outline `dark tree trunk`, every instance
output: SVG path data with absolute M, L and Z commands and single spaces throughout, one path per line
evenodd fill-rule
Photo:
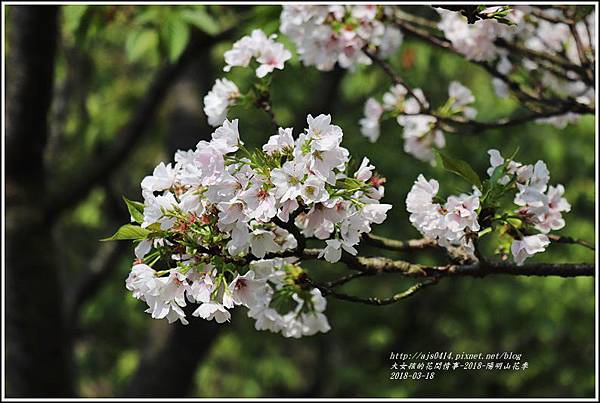
M 55 259 L 50 226 L 45 222 L 44 201 L 46 190 L 44 152 L 48 135 L 47 115 L 51 101 L 57 33 L 57 6 L 11 6 L 6 71 L 6 299 L 6 395 L 12 397 L 55 397 L 72 395 L 70 368 L 70 344 L 64 321 L 62 291 Z

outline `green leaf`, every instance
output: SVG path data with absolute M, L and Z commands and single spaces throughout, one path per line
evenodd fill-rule
M 146 228 L 152 232 L 156 232 L 161 230 L 161 228 L 160 223 L 157 222 L 152 224 L 147 227 Z
M 185 48 L 188 42 L 190 34 L 189 29 L 186 23 L 176 15 L 167 19 L 162 30 L 163 38 L 167 48 L 169 60 L 172 62 L 176 61 Z
M 481 189 L 481 180 L 477 174 L 469 164 L 465 161 L 458 159 L 454 159 L 446 155 L 439 150 L 435 150 L 439 156 L 441 160 L 442 164 L 445 169 L 458 175 L 462 177 L 470 183 Z
M 120 227 L 115 234 L 108 238 L 105 238 L 100 241 L 126 240 L 142 240 L 146 238 L 151 231 L 145 228 L 141 228 L 140 226 L 129 224 L 127 224 Z
M 127 59 L 131 62 L 134 62 L 138 60 L 150 50 L 157 47 L 158 43 L 158 36 L 156 31 L 145 27 L 144 29 L 132 31 L 127 38 L 125 47 Z
M 186 22 L 196 27 L 207 34 L 213 36 L 217 34 L 221 31 L 220 25 L 216 22 L 214 18 L 208 14 L 205 10 L 198 9 L 196 10 L 186 10 L 181 13 L 181 18 Z
M 144 205 L 143 203 L 130 200 L 123 196 L 123 199 L 127 206 L 129 212 L 131 216 L 135 221 L 136 222 L 140 224 L 143 223 L 144 217 Z

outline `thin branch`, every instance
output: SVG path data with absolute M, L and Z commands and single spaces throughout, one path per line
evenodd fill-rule
M 404 291 L 387 298 L 367 297 L 362 297 L 350 295 L 338 292 L 327 286 L 313 281 L 314 280 L 307 279 L 306 281 L 312 286 L 317 288 L 326 296 L 330 296 L 342 300 L 370 305 L 382 306 L 399 302 L 415 294 L 419 291 L 428 286 L 437 283 L 437 279 L 431 279 L 415 284 Z
M 425 41 L 438 47 L 455 54 L 464 57 L 464 55 L 454 48 L 451 42 L 444 37 L 440 37 L 428 31 L 431 27 L 427 24 L 427 29 L 413 25 L 413 23 L 403 18 L 401 13 L 397 13 L 396 17 L 393 21 L 404 33 Z M 505 75 L 499 72 L 488 63 L 469 60 L 471 63 L 476 64 L 484 68 L 489 73 L 495 77 L 500 79 L 505 82 L 507 86 L 511 89 L 516 96 L 524 102 L 528 101 L 540 101 L 537 97 L 524 91 L 519 84 L 511 80 Z M 389 66 L 383 70 L 395 81 L 399 78 Z
M 302 253 L 301 258 L 304 260 L 314 260 L 318 258 L 318 256 L 322 251 L 321 249 L 313 248 L 309 249 L 305 249 Z
M 365 233 L 362 238 L 365 244 L 382 249 L 396 251 L 408 251 L 417 249 L 438 248 L 436 241 L 428 238 L 414 239 L 403 241 L 376 235 L 369 233 Z M 586 241 L 569 236 L 553 235 L 548 235 L 548 238 L 555 243 L 570 244 L 583 246 L 591 250 L 595 250 L 594 245 Z
M 325 287 L 330 288 L 334 288 L 340 286 L 349 282 L 357 278 L 374 275 L 376 273 L 360 272 L 355 272 L 339 278 L 335 280 L 330 281 L 324 284 Z
M 547 53 L 527 48 L 514 43 L 512 43 L 501 38 L 494 41 L 497 46 L 503 47 L 512 52 L 517 52 L 531 58 L 542 60 L 561 67 L 566 70 L 575 72 L 589 84 L 590 80 L 589 73 L 585 67 L 580 66 L 560 57 Z
M 474 120 L 462 120 L 455 118 L 450 119 L 440 118 L 447 123 L 460 126 L 466 126 L 470 127 L 470 131 L 461 131 L 460 134 L 476 134 L 482 131 L 493 129 L 505 128 L 525 124 L 538 119 L 563 115 L 573 110 L 569 107 L 565 106 L 560 109 L 551 111 L 539 112 L 535 112 L 520 116 L 514 117 L 501 118 L 496 121 L 485 122 Z
M 574 23 L 569 24 L 569 28 L 572 35 L 575 41 L 581 65 L 584 66 L 591 66 L 590 62 L 585 53 L 585 50 L 582 42 L 578 32 Z M 589 76 L 590 71 L 588 69 L 584 69 L 586 74 L 586 78 L 593 81 L 593 77 Z
M 351 302 L 380 306 L 398 302 L 413 295 L 425 287 L 437 283 L 441 278 L 458 276 L 483 278 L 488 275 L 499 274 L 525 276 L 551 276 L 568 277 L 595 276 L 595 264 L 558 264 L 536 263 L 519 266 L 509 262 L 491 262 L 482 258 L 478 262 L 467 264 L 455 264 L 443 266 L 428 266 L 400 260 L 393 260 L 381 257 L 359 257 L 343 252 L 341 261 L 345 263 L 348 267 L 358 271 L 325 283 L 316 282 L 307 276 L 303 279 L 307 284 L 320 290 L 324 295 Z M 367 297 L 361 297 L 338 292 L 333 289 L 357 278 L 377 275 L 385 273 L 396 273 L 408 277 L 426 278 L 425 280 L 412 286 L 406 290 L 387 298 Z M 305 259 L 315 259 L 321 251 L 317 249 L 305 249 L 300 256 Z M 578 241 L 568 237 L 554 238 L 556 242 L 571 243 L 579 243 Z M 384 238 L 377 240 L 382 244 L 402 246 Z
M 570 244 L 579 245 L 594 251 L 595 249 L 594 245 L 586 241 L 574 238 L 569 236 L 549 235 L 548 236 L 548 237 L 551 241 L 555 243 Z

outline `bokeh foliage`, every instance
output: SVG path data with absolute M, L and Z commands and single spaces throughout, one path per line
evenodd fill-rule
M 222 329 L 209 354 L 198 366 L 192 396 L 239 396 L 444 397 L 461 396 L 584 397 L 594 395 L 594 279 L 522 278 L 496 276 L 483 279 L 448 279 L 398 304 L 382 308 L 358 305 L 329 299 L 327 314 L 333 329 L 327 334 L 295 340 L 253 329 L 253 322 L 238 311 Z M 71 6 L 62 6 L 61 39 L 55 80 L 56 94 L 51 121 L 53 132 L 48 151 L 48 164 L 56 178 L 68 177 L 80 168 L 81 161 L 92 160 L 110 147 L 118 128 L 126 123 L 157 68 L 177 58 L 195 28 L 212 35 L 230 26 L 236 27 L 231 39 L 215 43 L 196 73 L 211 82 L 222 74 L 223 54 L 237 38 L 259 27 L 268 33 L 277 32 L 280 6 Z M 323 89 L 332 76 L 301 66 L 296 57 L 283 70 L 273 73 L 273 109 L 282 126 L 295 125 L 295 134 L 302 130 L 306 114 L 330 113 L 344 131 L 344 144 L 357 159 L 367 155 L 387 180 L 385 202 L 395 205 L 386 222 L 373 232 L 403 240 L 418 236 L 403 205 L 406 194 L 419 173 L 438 178 L 448 192 L 468 187 L 460 178 L 403 153 L 400 127 L 394 122 L 385 122 L 380 140 L 373 144 L 360 135 L 358 123 L 366 97 L 383 94 L 391 82 L 376 66 L 365 66 L 344 74 L 338 89 L 328 105 L 322 105 Z M 133 374 L 145 349 L 159 342 L 168 324 L 152 320 L 123 287 L 133 254 L 129 249 L 102 288 L 80 313 L 74 360 L 79 391 L 83 396 L 119 396 Z M 589 116 L 563 130 L 533 123 L 503 130 L 490 130 L 475 135 L 447 134 L 447 153 L 467 161 L 482 175 L 489 164 L 486 149 L 496 148 L 506 155 L 519 148 L 517 159 L 529 164 L 544 159 L 551 173 L 551 183 L 563 183 L 572 208 L 562 233 L 594 242 L 594 141 L 595 119 Z M 170 160 L 166 145 L 170 135 L 163 109 L 111 183 L 99 185 L 83 202 L 62 217 L 56 231 L 57 239 L 66 239 L 59 251 L 67 279 L 85 273 L 100 245 L 98 240 L 113 232 L 117 222 L 127 221 L 126 209 L 109 212 L 108 204 L 119 194 L 140 200 L 138 184 L 160 160 Z M 520 107 L 515 99 L 501 100 L 495 96 L 488 73 L 458 57 L 407 37 L 390 62 L 407 82 L 424 90 L 434 106 L 444 101 L 449 83 L 456 79 L 473 90 L 479 119 L 484 121 L 506 116 Z M 389 381 L 389 356 L 391 351 L 521 352 L 530 369 L 518 372 L 438 372 L 432 381 Z M 264 143 L 271 133 L 267 115 L 263 111 L 234 108 L 232 116 L 240 119 L 241 136 L 250 147 Z M 391 276 L 349 283 L 347 291 L 360 295 L 385 296 L 405 288 L 409 280 Z M 595 253 L 576 246 L 554 245 L 531 260 L 553 262 L 591 262 Z M 305 265 L 317 277 L 326 279 L 344 273 L 344 266 L 310 262 Z M 253 72 L 235 67 L 228 75 L 243 91 L 252 84 Z M 439 262 L 439 257 L 421 253 L 410 257 L 424 262 Z M 426 5 L 410 11 L 426 15 L 435 15 Z M 67 102 L 60 104 L 62 92 L 69 91 Z M 367 255 L 380 252 L 364 248 Z M 211 133 L 198 133 L 198 140 Z M 293 46 L 281 36 L 289 50 Z

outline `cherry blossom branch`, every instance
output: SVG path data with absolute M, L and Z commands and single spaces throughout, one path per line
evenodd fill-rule
M 537 103 L 545 105 L 548 107 L 555 107 L 557 103 L 567 107 L 569 111 L 580 113 L 594 113 L 594 109 L 586 105 L 580 103 L 571 98 L 564 99 L 556 98 L 546 98 L 539 94 L 534 93 L 529 90 L 524 88 L 518 83 L 508 77 L 508 76 L 497 71 L 495 67 L 486 62 L 483 62 L 470 60 L 470 62 L 480 66 L 493 76 L 503 81 L 518 98 L 532 111 L 536 111 L 540 114 L 545 112 L 536 107 Z M 441 48 L 461 56 L 463 55 L 456 50 L 448 40 L 437 36 L 424 29 L 415 26 L 409 22 L 400 18 L 395 18 L 394 22 L 403 32 Z M 581 72 L 581 66 L 569 65 L 575 70 Z M 563 108 L 550 112 L 557 114 Z
M 426 114 L 434 117 L 441 122 L 452 125 L 467 126 L 471 126 L 471 131 L 467 132 L 461 131 L 461 133 L 476 133 L 490 129 L 514 126 L 526 123 L 540 118 L 544 118 L 562 115 L 568 112 L 589 113 L 593 113 L 593 109 L 572 99 L 568 102 L 564 102 L 560 108 L 551 110 L 534 112 L 529 114 L 512 118 L 503 118 L 496 121 L 486 122 L 479 121 L 472 119 L 463 119 L 455 117 L 440 116 L 430 109 L 425 107 L 419 98 L 415 97 L 412 88 L 397 75 L 389 64 L 364 48 L 363 52 L 376 64 L 381 68 L 384 72 L 395 84 L 399 84 L 403 86 L 411 96 L 416 99 L 420 106 L 422 111 L 420 114 Z M 506 82 L 515 91 L 522 91 L 519 85 L 513 82 L 506 76 L 496 71 L 493 67 L 486 63 L 479 63 L 491 73 Z M 546 101 L 537 97 L 532 97 L 532 101 Z
M 413 295 L 425 287 L 436 283 L 443 277 L 473 277 L 482 278 L 489 275 L 497 274 L 527 276 L 553 276 L 566 277 L 595 276 L 595 265 L 586 263 L 576 264 L 554 264 L 542 263 L 519 266 L 513 263 L 503 262 L 492 262 L 485 260 L 468 264 L 437 266 L 430 266 L 415 264 L 400 260 L 394 260 L 381 257 L 357 257 L 344 253 L 341 260 L 350 268 L 358 271 L 325 283 L 320 283 L 305 275 L 301 280 L 311 286 L 319 289 L 324 295 L 347 301 L 381 306 L 398 302 Z M 387 298 L 362 297 L 341 293 L 333 289 L 357 278 L 378 275 L 386 273 L 396 273 L 407 277 L 424 278 L 427 279 L 412 286 L 406 290 Z M 553 236 L 555 242 L 572 243 L 579 243 L 574 238 Z M 308 259 L 316 258 L 320 250 L 305 250 L 302 256 Z
M 419 98 L 415 97 L 412 88 L 401 79 L 394 71 L 388 63 L 365 49 L 364 53 L 376 63 L 395 84 L 399 84 L 403 86 L 411 96 L 417 100 L 421 108 L 421 114 L 428 114 L 443 122 L 461 125 L 471 125 L 480 130 L 484 129 L 509 126 L 519 124 L 542 117 L 555 116 L 566 112 L 562 110 L 541 113 L 536 113 L 523 117 L 512 119 L 506 119 L 495 122 L 481 122 L 474 120 L 464 120 L 453 117 L 449 117 L 441 116 L 435 113 L 429 108 L 425 108 Z M 506 79 L 505 75 L 501 75 Z M 405 113 L 403 115 L 411 115 Z
M 595 276 L 595 264 L 590 263 L 564 264 L 534 263 L 520 266 L 513 263 L 503 262 L 478 262 L 467 264 L 453 264 L 441 266 L 430 266 L 412 263 L 401 260 L 394 260 L 382 257 L 357 257 L 347 258 L 343 256 L 341 260 L 353 269 L 371 274 L 396 273 L 408 277 L 444 277 L 465 276 L 482 277 L 493 274 L 499 274 L 529 276 L 551 276 L 568 277 Z
M 362 271 L 374 271 L 378 273 L 398 273 L 408 277 L 435 277 L 466 276 L 483 277 L 492 274 L 499 274 L 533 276 L 558 276 L 562 277 L 595 276 L 595 264 L 582 263 L 578 264 L 550 264 L 546 263 L 518 265 L 504 262 L 478 262 L 470 264 L 437 266 L 430 266 L 415 264 L 400 260 L 393 260 L 381 257 L 370 258 L 358 257 L 352 263 L 351 268 Z
M 507 41 L 502 38 L 498 38 L 495 44 L 528 56 L 556 64 L 566 69 L 579 73 L 585 72 L 585 68 L 571 62 L 562 55 L 554 55 L 523 47 Z M 444 38 L 440 38 L 414 26 L 406 25 L 400 28 L 405 28 L 409 33 L 418 35 L 421 39 L 425 39 L 439 46 L 458 54 L 461 54 L 453 48 L 451 43 Z M 398 20 L 395 21 L 396 24 L 410 23 L 418 25 L 424 28 L 438 30 L 437 24 L 433 21 L 398 10 L 397 12 Z M 560 23 L 571 26 L 577 23 L 573 19 L 561 20 L 552 18 L 548 18 L 537 13 L 532 12 L 536 17 L 548 20 L 549 22 Z M 587 78 L 586 72 L 582 77 Z M 438 7 L 442 9 L 447 7 Z
M 426 30 L 417 27 L 397 17 L 394 21 L 397 26 L 405 33 L 426 41 L 441 48 L 463 57 L 465 57 L 453 47 L 450 41 L 432 34 Z M 482 67 L 492 75 L 504 81 L 517 97 L 524 102 L 529 101 L 534 101 L 538 102 L 543 101 L 537 96 L 526 91 L 518 84 L 505 75 L 499 72 L 493 67 L 487 63 L 470 60 L 469 61 Z
M 555 264 L 543 263 L 527 264 L 520 266 L 513 263 L 487 261 L 462 264 L 454 264 L 438 266 L 430 266 L 408 262 L 403 260 L 395 260 L 382 257 L 371 257 L 353 256 L 344 252 L 341 259 L 348 267 L 368 275 L 387 273 L 395 273 L 410 277 L 433 277 L 466 276 L 482 277 L 491 274 L 499 274 L 533 276 L 557 276 L 564 277 L 595 276 L 595 264 L 589 263 L 572 264 L 568 263 Z M 550 237 L 556 243 L 578 244 L 590 248 L 592 247 L 586 242 L 567 237 L 551 236 Z M 305 260 L 316 259 L 321 251 L 320 249 L 307 249 L 301 254 L 293 254 Z
M 551 64 L 559 66 L 567 71 L 572 71 L 576 73 L 588 84 L 593 82 L 593 78 L 590 78 L 590 71 L 584 67 L 572 63 L 566 59 L 548 53 L 526 48 L 517 44 L 507 41 L 502 38 L 500 38 L 495 41 L 495 45 L 503 47 L 512 52 L 518 52 L 533 59 L 537 59 L 551 63 Z M 581 47 L 580 39 L 575 30 L 574 36 L 576 43 L 579 42 Z
M 485 122 L 474 120 L 464 119 L 460 117 L 450 117 L 440 116 L 431 112 L 427 113 L 436 118 L 443 123 L 450 125 L 443 129 L 452 133 L 456 133 L 456 129 L 452 126 L 458 126 L 470 129 L 466 130 L 461 129 L 460 134 L 477 134 L 486 130 L 510 127 L 528 123 L 537 119 L 563 115 L 574 110 L 570 106 L 566 105 L 560 109 L 549 111 L 529 113 L 521 116 L 501 118 L 495 121 Z M 400 115 L 407 116 L 415 116 L 420 114 L 409 113 L 401 112 Z
M 567 263 L 555 264 L 543 263 L 527 264 L 520 266 L 513 263 L 487 261 L 462 264 L 453 264 L 437 266 L 430 266 L 408 262 L 403 260 L 395 260 L 383 257 L 369 257 L 353 256 L 344 252 L 341 261 L 346 264 L 348 268 L 358 271 L 361 275 L 343 277 L 331 282 L 332 286 L 340 285 L 357 277 L 375 275 L 385 273 L 391 273 L 400 274 L 406 277 L 444 277 L 465 276 L 482 277 L 493 274 L 517 275 L 522 276 L 551 276 L 568 277 L 595 276 L 595 263 L 579 263 L 573 264 Z M 307 249 L 301 254 L 290 254 L 305 260 L 315 260 L 321 251 L 320 249 Z M 558 243 L 575 243 L 573 242 L 558 241 Z M 283 257 L 291 255 L 281 255 L 278 257 Z

